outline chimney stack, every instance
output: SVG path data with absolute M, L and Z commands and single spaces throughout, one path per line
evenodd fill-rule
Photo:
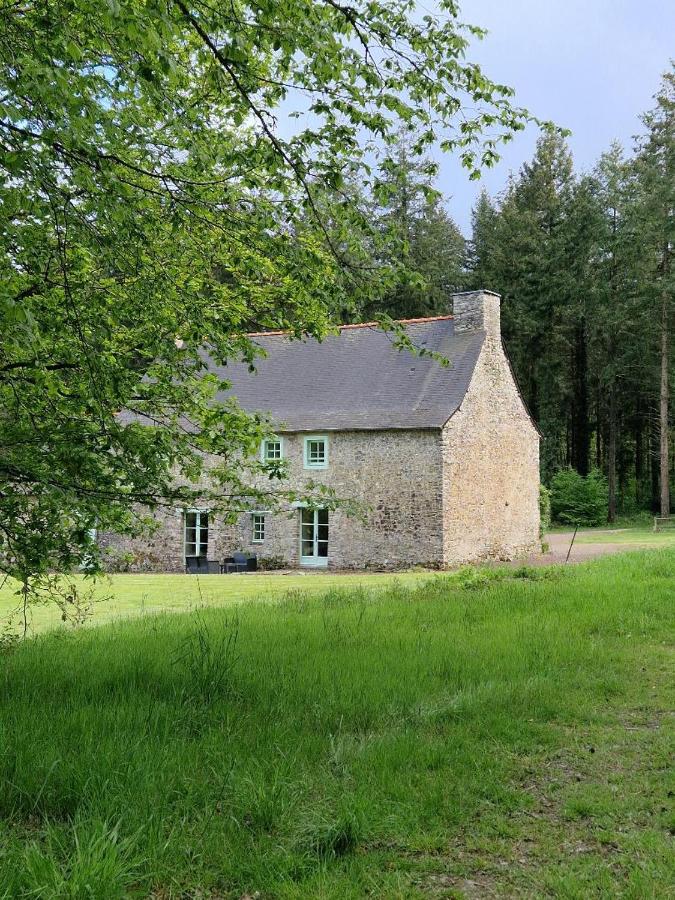
M 497 340 L 501 340 L 500 323 L 500 295 L 490 291 L 481 289 L 476 291 L 459 293 L 452 295 L 454 327 L 455 333 L 472 332 L 482 330 L 486 332 L 487 336 Z

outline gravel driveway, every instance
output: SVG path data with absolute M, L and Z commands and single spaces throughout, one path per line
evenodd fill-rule
M 569 560 L 570 563 L 578 563 L 601 556 L 624 551 L 629 551 L 651 546 L 637 540 L 633 543 L 624 541 L 615 543 L 611 542 L 586 543 L 574 542 Z M 544 565 L 549 564 L 564 563 L 571 543 L 574 531 L 566 532 L 550 533 L 546 538 L 550 548 L 548 553 L 530 558 L 529 563 Z M 613 533 L 609 530 L 602 532 L 594 532 L 599 535 L 609 535 Z

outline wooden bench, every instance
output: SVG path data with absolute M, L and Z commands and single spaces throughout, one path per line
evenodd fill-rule
M 675 529 L 675 516 L 670 516 L 666 517 L 654 517 L 654 532 L 657 532 L 671 529 Z

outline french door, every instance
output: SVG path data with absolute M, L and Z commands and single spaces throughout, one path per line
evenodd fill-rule
M 301 513 L 301 536 L 300 561 L 301 565 L 323 567 L 328 565 L 328 546 L 329 526 L 327 509 L 318 509 L 302 508 Z
M 208 512 L 203 510 L 188 510 L 185 514 L 185 539 L 184 544 L 186 557 L 207 557 L 208 553 Z

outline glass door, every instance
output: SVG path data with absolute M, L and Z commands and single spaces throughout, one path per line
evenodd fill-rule
M 190 510 L 185 513 L 185 557 L 207 557 L 208 553 L 208 512 L 201 510 Z
M 314 566 L 328 566 L 328 540 L 329 526 L 327 509 L 318 509 L 302 508 L 301 513 L 301 548 L 300 561 L 301 565 Z

